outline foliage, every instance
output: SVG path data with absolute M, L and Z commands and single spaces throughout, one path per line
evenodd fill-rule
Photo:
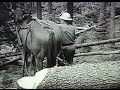
M 73 5 L 73 18 L 74 16 L 73 20 L 77 27 L 78 26 L 84 26 L 91 23 L 92 21 L 92 24 L 96 24 L 99 17 L 101 4 L 100 2 L 74 2 Z M 15 36 L 13 30 L 11 30 L 11 25 L 9 25 L 11 20 L 13 20 L 12 14 L 12 10 L 15 9 L 17 4 L 20 4 L 23 9 L 25 9 L 25 11 L 29 11 L 29 10 L 31 7 L 31 2 L 0 2 L 0 31 L 1 38 L 5 38 L 4 37 L 8 38 L 12 38 Z M 52 17 L 55 22 L 59 23 L 59 18 L 58 18 L 63 11 L 66 11 L 67 7 L 67 2 L 52 2 L 52 15 L 53 13 Z M 43 2 L 41 3 L 42 7 L 43 19 L 47 19 L 48 17 L 48 2 Z M 110 2 L 108 2 L 107 1 L 105 14 L 106 18 L 109 18 L 110 16 Z M 116 14 L 119 14 L 119 3 L 116 3 Z M 37 7 L 35 2 L 34 1 L 34 6 L 33 8 L 34 12 L 32 13 L 36 13 L 36 7 Z M 10 33 L 11 35 L 8 34 Z M 13 37 L 11 37 L 12 35 Z

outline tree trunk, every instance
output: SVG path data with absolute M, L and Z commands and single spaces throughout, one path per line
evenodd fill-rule
M 52 20 L 52 2 L 48 2 L 48 8 L 49 20 Z
M 37 18 L 41 20 L 42 20 L 42 13 L 41 2 L 37 2 Z
M 34 2 L 32 2 L 32 4 L 33 10 L 32 8 L 33 12 L 33 14 L 35 10 L 34 9 Z
M 67 12 L 70 13 L 70 14 L 73 19 L 73 2 L 67 2 Z
M 31 13 L 32 12 L 33 14 L 33 3 L 35 2 L 30 2 Z
M 105 12 L 106 2 L 101 2 L 101 7 L 100 11 L 99 22 L 104 22 L 105 20 Z M 105 30 L 107 29 L 103 27 L 106 27 L 104 25 L 100 27 L 102 28 L 101 31 L 100 33 L 99 31 L 99 36 L 97 37 L 100 37 L 100 40 L 104 40 L 108 39 L 107 36 L 108 35 L 103 32 L 108 32 Z M 101 45 L 102 48 L 104 45 Z M 101 32 L 102 32 L 102 33 L 101 34 Z
M 111 2 L 111 21 L 110 25 L 111 29 L 110 30 L 110 37 L 111 39 L 115 38 L 115 2 Z M 111 44 L 111 46 L 114 46 L 116 44 Z
M 30 2 L 31 11 L 33 9 L 33 5 L 32 4 L 33 2 Z
M 101 6 L 99 19 L 100 22 L 104 21 L 105 8 L 105 4 L 106 6 L 105 2 L 101 2 Z
M 42 81 L 40 81 L 38 85 L 37 84 L 37 89 L 116 89 L 120 88 L 120 61 L 106 61 L 108 62 L 94 63 L 84 63 L 71 66 L 57 67 L 49 68 L 47 73 L 45 77 L 44 77 Z M 39 74 L 41 73 L 39 73 L 36 78 L 36 80 L 40 79 L 41 80 Z

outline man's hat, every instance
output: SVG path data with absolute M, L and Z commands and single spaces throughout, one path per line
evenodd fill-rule
M 65 20 L 72 20 L 72 19 L 69 13 L 67 12 L 63 13 L 59 18 Z

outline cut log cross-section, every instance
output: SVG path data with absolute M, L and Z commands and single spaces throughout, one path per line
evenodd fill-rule
M 59 66 L 61 67 L 46 68 L 36 73 L 35 76 L 29 77 L 31 76 L 20 78 L 17 82 L 20 87 L 28 89 L 62 89 L 113 89 L 120 88 L 120 61 L 106 61 L 108 62 L 96 63 L 86 63 L 86 62 L 81 64 L 77 64 L 72 66 L 63 66 L 65 67 Z

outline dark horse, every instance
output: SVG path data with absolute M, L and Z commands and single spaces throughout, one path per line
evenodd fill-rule
M 24 62 L 23 73 L 23 77 L 24 75 L 24 71 L 25 67 L 27 72 L 28 70 L 28 65 L 27 54 L 32 54 L 32 60 L 34 68 L 34 74 L 37 71 L 41 70 L 43 67 L 43 61 L 46 56 L 47 58 L 47 68 L 48 68 L 52 67 L 56 65 L 56 57 L 59 52 L 61 48 L 61 31 L 56 23 L 53 22 L 48 20 L 40 20 L 31 18 L 30 14 L 28 17 L 23 20 L 18 24 L 19 27 L 18 32 L 20 39 L 22 43 L 22 58 Z

